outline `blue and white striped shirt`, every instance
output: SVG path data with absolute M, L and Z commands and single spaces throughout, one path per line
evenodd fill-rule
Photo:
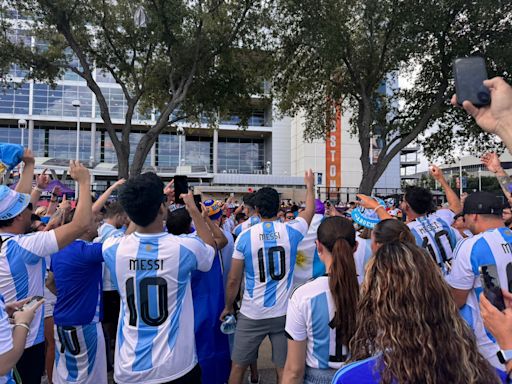
M 255 215 L 249 218 L 245 221 L 239 224 L 234 228 L 232 233 L 237 237 L 244 231 L 253 226 L 261 222 L 261 218 L 259 216 Z
M 7 353 L 13 349 L 12 329 L 9 322 L 7 314 L 5 310 L 5 304 L 2 295 L 0 295 L 0 355 Z M 15 384 L 12 374 L 12 369 L 9 373 L 3 376 L 0 376 L 0 384 Z

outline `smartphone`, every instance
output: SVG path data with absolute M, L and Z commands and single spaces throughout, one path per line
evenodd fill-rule
M 462 106 L 463 101 L 468 100 L 478 107 L 490 104 L 491 98 L 488 88 L 483 85 L 483 81 L 488 78 L 485 62 L 482 57 L 473 56 L 475 57 L 459 58 L 454 60 L 453 67 L 457 100 L 458 106 Z
M 200 212 L 202 211 L 201 204 L 201 195 L 199 194 L 194 194 L 193 196 L 196 206 Z
M 505 305 L 498 274 L 496 265 L 490 264 L 488 265 L 483 265 L 479 267 L 480 278 L 483 289 L 484 294 L 487 299 L 497 308 L 501 311 L 505 310 Z
M 174 176 L 174 183 L 175 199 L 175 203 L 178 204 L 184 205 L 183 201 L 180 197 L 181 194 L 186 194 L 189 192 L 188 185 L 188 180 L 187 176 L 181 175 L 178 175 Z
M 31 309 L 36 305 L 42 300 L 45 298 L 41 296 L 33 296 L 28 302 L 23 305 L 21 309 L 22 311 L 25 310 Z
M 508 263 L 506 267 L 506 272 L 508 283 L 508 289 L 511 294 L 512 292 L 512 263 Z

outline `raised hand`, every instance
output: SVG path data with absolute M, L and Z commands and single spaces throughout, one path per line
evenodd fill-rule
M 308 188 L 313 188 L 314 186 L 315 181 L 314 178 L 314 174 L 312 170 L 310 168 L 309 170 L 305 172 L 304 180 L 305 184 Z
M 493 152 L 488 152 L 490 153 L 485 153 L 481 158 L 481 162 L 485 165 L 488 170 L 493 173 L 497 173 L 498 171 L 502 170 L 501 163 L 497 154 Z
M 25 165 L 34 165 L 35 163 L 35 159 L 33 154 L 31 150 L 29 149 L 25 149 L 22 157 L 22 161 L 23 161 Z
M 438 181 L 439 182 L 443 180 L 444 180 L 444 175 L 442 171 L 439 167 L 435 165 L 431 165 L 429 169 L 430 173 L 434 179 Z
M 50 176 L 46 174 L 47 170 L 47 168 L 45 168 L 42 173 L 37 176 L 36 179 L 36 187 L 43 190 L 47 188 L 50 181 Z
M 360 199 L 359 204 L 361 206 L 366 209 L 375 209 L 380 205 L 377 200 L 373 199 L 373 198 L 363 194 L 357 194 L 356 196 Z
M 88 169 L 82 165 L 79 161 L 71 160 L 70 163 L 70 169 L 69 173 L 73 180 L 77 181 L 79 183 L 86 182 L 90 180 L 90 175 Z
M 113 190 L 114 189 L 116 189 L 122 185 L 126 182 L 126 179 L 122 178 L 118 180 L 112 185 Z

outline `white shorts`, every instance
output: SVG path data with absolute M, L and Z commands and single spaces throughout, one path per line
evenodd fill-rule
M 45 298 L 44 307 L 44 318 L 52 317 L 57 298 L 52 292 L 48 290 L 45 285 L 44 290 L 44 300 Z

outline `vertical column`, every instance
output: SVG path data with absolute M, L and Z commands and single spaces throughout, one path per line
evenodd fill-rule
M 28 122 L 28 148 L 31 150 L 33 150 L 33 142 L 34 124 L 34 120 L 30 119 Z
M 213 134 L 213 174 L 218 173 L 218 130 L 216 129 L 214 129 Z
M 89 160 L 91 167 L 96 160 L 96 139 L 97 123 L 93 122 L 92 124 L 91 122 L 91 148 Z
M 153 167 L 156 171 L 156 141 L 152 146 L 150 152 L 150 161 L 151 167 Z

